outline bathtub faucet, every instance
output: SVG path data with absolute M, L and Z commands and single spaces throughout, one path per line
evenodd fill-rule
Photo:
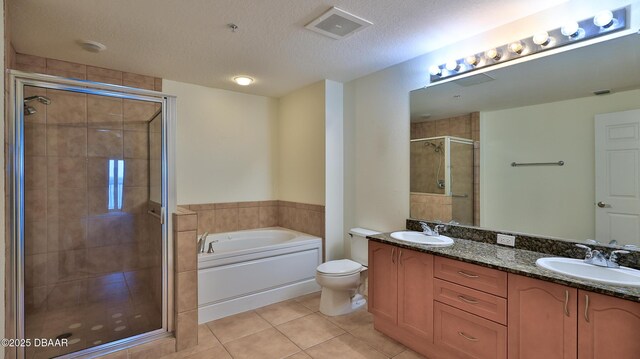
M 197 243 L 197 252 L 200 253 L 205 253 L 205 250 L 206 238 L 208 234 L 208 232 L 206 232 L 202 234 Z

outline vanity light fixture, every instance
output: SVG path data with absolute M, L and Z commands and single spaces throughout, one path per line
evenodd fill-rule
M 579 37 L 582 29 L 580 27 L 578 23 L 574 21 L 572 21 L 565 23 L 561 28 L 561 34 L 570 38 L 575 38 Z
M 599 13 L 594 17 L 593 21 L 594 25 L 595 25 L 604 29 L 606 29 L 610 27 L 614 24 L 614 17 L 612 12 L 607 10 Z
M 541 32 L 536 33 L 532 38 L 533 43 L 539 46 L 545 47 L 546 46 L 550 44 L 552 39 L 549 35 L 549 33 L 545 31 L 541 31 Z
M 477 66 L 479 62 L 479 60 L 478 56 L 474 55 L 473 55 L 465 57 L 465 61 L 466 63 L 471 66 Z
M 595 16 L 579 21 L 569 21 L 561 27 L 550 30 L 536 32 L 530 37 L 518 40 L 461 58 L 451 60 L 446 63 L 429 67 L 430 83 L 442 81 L 446 79 L 473 71 L 552 49 L 599 37 L 606 34 L 630 28 L 627 22 L 629 7 L 608 11 L 598 12 Z
M 430 75 L 435 76 L 442 76 L 442 71 L 440 67 L 436 65 L 433 65 L 429 67 L 429 71 Z
M 501 53 L 495 48 L 494 48 L 487 51 L 486 51 L 485 55 L 486 57 L 495 61 L 499 61 L 501 57 Z
M 518 42 L 514 42 L 509 45 L 509 50 L 513 53 L 520 55 L 524 50 L 525 48 L 521 41 L 516 41 Z
M 451 72 L 458 71 L 461 69 L 461 65 L 455 60 L 451 60 L 446 63 L 445 66 L 446 69 Z
M 253 83 L 254 81 L 254 79 L 250 77 L 244 76 L 235 76 L 233 79 L 235 83 L 241 86 L 247 86 Z

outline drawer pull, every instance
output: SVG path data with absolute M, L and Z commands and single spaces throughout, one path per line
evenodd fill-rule
M 472 298 L 469 298 L 465 296 L 461 295 L 459 295 L 458 298 L 463 301 L 470 304 L 478 304 L 479 302 L 479 301 Z
M 395 265 L 395 248 L 396 247 L 392 248 L 391 255 L 392 264 L 393 262 Z
M 479 276 L 477 275 L 467 273 L 463 271 L 458 271 L 459 274 L 469 278 L 479 278 Z
M 569 294 L 568 290 L 565 290 L 565 296 L 564 307 L 564 311 L 566 316 L 569 317 L 570 315 L 568 307 L 569 298 Z
M 464 338 L 470 341 L 478 341 L 478 339 L 474 337 L 468 335 L 463 332 L 459 331 L 458 334 Z
M 585 295 L 585 307 L 584 316 L 587 323 L 591 322 L 590 321 L 589 314 L 588 310 L 589 310 L 590 299 L 588 295 Z

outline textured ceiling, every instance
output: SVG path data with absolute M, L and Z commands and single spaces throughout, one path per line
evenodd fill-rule
M 336 0 L 332 2 L 319 0 L 34 0 L 9 0 L 10 32 L 15 49 L 19 52 L 149 75 L 212 87 L 262 95 L 278 97 L 303 86 L 324 79 L 345 82 L 390 66 L 563 2 L 558 0 Z M 371 21 L 374 25 L 343 40 L 334 40 L 305 29 L 305 25 L 331 7 L 335 6 Z M 103 42 L 109 50 L 98 54 L 88 53 L 75 43 L 83 38 Z M 243 88 L 230 81 L 236 74 L 246 74 L 257 79 L 254 85 Z M 233 34 L 227 27 L 227 23 L 236 23 L 240 28 Z

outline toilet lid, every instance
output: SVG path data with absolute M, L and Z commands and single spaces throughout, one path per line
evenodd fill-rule
M 345 275 L 355 273 L 362 269 L 362 265 L 354 261 L 347 259 L 343 259 L 339 260 L 335 260 L 326 262 L 322 264 L 317 267 L 317 271 L 324 274 L 335 275 Z

